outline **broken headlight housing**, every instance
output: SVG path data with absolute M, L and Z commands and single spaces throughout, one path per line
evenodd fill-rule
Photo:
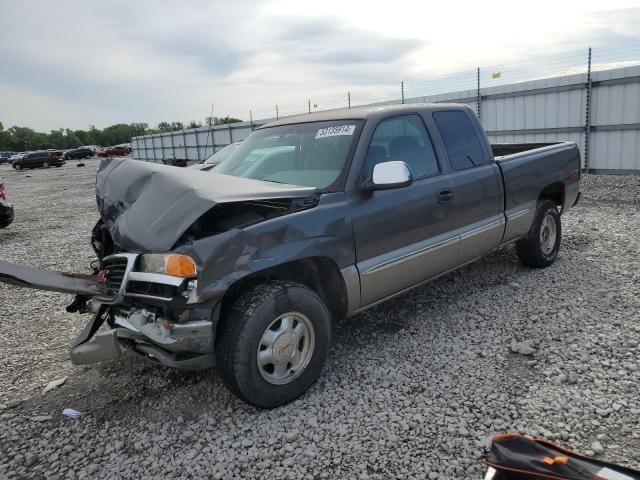
M 140 256 L 138 266 L 138 271 L 149 273 L 163 274 L 178 277 L 195 277 L 197 274 L 197 268 L 194 260 L 188 255 L 173 253 L 168 253 L 164 254 L 144 254 Z

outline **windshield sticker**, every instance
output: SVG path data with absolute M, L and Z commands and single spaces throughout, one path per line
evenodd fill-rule
M 354 134 L 355 129 L 355 125 L 338 125 L 319 129 L 315 137 L 317 139 L 328 137 L 345 135 L 349 136 Z

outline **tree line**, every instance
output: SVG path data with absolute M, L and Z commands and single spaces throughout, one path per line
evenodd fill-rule
M 192 128 L 203 127 L 203 122 L 192 121 L 185 124 L 181 122 L 170 122 L 162 121 L 154 128 L 150 128 L 147 123 L 114 124 L 103 129 L 98 129 L 92 124 L 88 130 L 75 130 L 63 128 L 52 130 L 48 133 L 38 132 L 28 127 L 15 126 L 5 129 L 0 121 L 0 151 L 13 151 L 17 152 L 52 148 L 59 149 L 75 148 L 85 145 L 93 145 L 110 146 L 129 142 L 132 137 Z M 204 125 L 209 126 L 241 122 L 242 120 L 228 116 L 224 117 L 205 117 Z

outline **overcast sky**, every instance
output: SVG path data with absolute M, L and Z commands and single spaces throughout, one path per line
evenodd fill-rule
M 215 101 L 214 116 L 232 115 L 247 120 L 251 108 L 256 119 L 273 116 L 276 103 L 284 114 L 304 110 L 308 98 L 321 108 L 346 99 L 346 91 L 375 93 L 402 80 L 412 82 L 475 67 L 521 61 L 533 56 L 555 56 L 587 47 L 640 41 L 640 1 L 538 0 L 534 2 L 486 0 L 478 2 L 392 0 L 352 2 L 347 0 L 217 1 L 106 0 L 99 2 L 83 0 L 0 0 L 0 120 L 5 126 L 22 125 L 45 131 L 61 127 L 86 129 L 91 123 L 100 128 L 115 123 L 204 120 Z

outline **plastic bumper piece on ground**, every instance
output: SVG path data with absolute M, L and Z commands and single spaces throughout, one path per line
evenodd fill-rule
M 72 363 L 76 365 L 82 365 L 100 362 L 110 359 L 118 358 L 121 354 L 121 350 L 117 335 L 117 331 L 114 329 L 94 335 L 93 339 L 76 346 L 71 349 L 70 356 Z

